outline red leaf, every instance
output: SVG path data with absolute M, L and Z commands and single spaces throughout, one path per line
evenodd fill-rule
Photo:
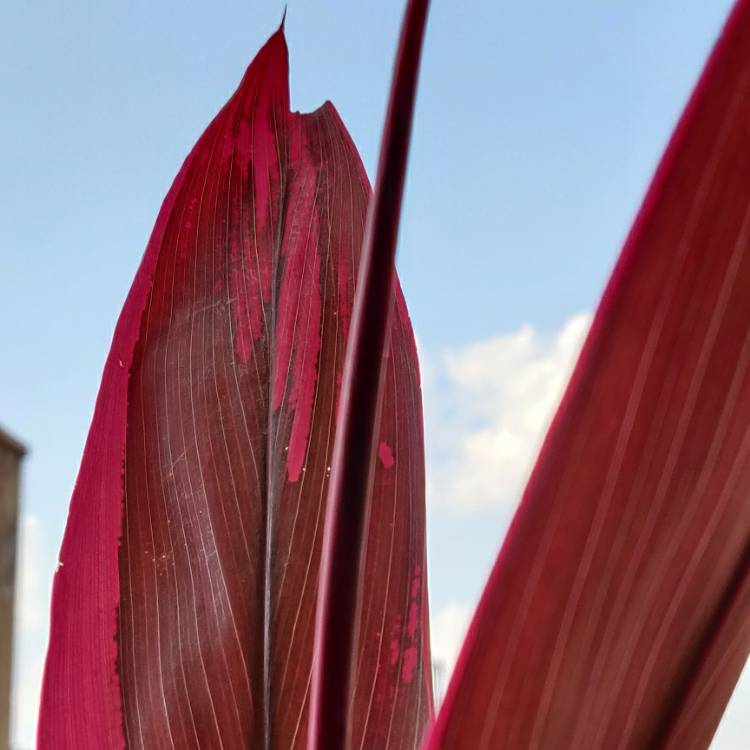
M 489 748 L 686 749 L 707 747 L 750 648 L 750 322 L 750 1 L 738 3 L 669 147 L 608 286 L 568 390 L 550 430 L 476 614 L 428 748 Z
M 306 743 L 315 606 L 325 503 L 339 390 L 369 189 L 359 156 L 331 104 L 307 116 L 289 112 L 286 47 L 281 29 L 258 54 L 238 89 L 195 146 L 167 198 L 115 332 L 71 508 L 54 587 L 51 640 L 47 661 L 39 733 L 39 750 L 127 748 L 298 748 Z M 379 462 L 374 477 L 356 681 L 352 695 L 353 747 L 413 747 L 430 712 L 429 660 L 425 613 L 424 486 L 419 379 L 413 335 L 401 293 L 397 291 L 378 440 L 386 446 L 392 460 Z

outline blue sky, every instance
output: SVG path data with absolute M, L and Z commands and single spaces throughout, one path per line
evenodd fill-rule
M 537 441 L 594 306 L 667 138 L 731 3 L 727 0 L 592 0 L 458 3 L 435 1 L 427 35 L 399 256 L 400 273 L 420 344 L 425 380 L 430 486 L 430 580 L 436 644 L 448 662 L 500 541 Z M 24 478 L 23 596 L 19 617 L 16 738 L 19 748 L 32 747 L 35 697 L 46 632 L 48 586 L 111 332 L 163 196 L 193 142 L 234 88 L 257 49 L 278 24 L 284 5 L 276 1 L 130 2 L 11 0 L 0 7 L 0 174 L 0 352 L 0 422 L 31 446 Z M 293 107 L 309 111 L 328 98 L 335 103 L 373 174 L 402 3 L 290 0 L 287 21 Z M 715 747 L 730 750 L 747 737 L 750 689 L 743 685 Z M 480 470 L 488 445 L 502 458 L 494 472 Z M 485 408 L 467 409 L 480 395 Z

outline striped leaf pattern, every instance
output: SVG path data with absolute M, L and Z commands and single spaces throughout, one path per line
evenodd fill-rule
M 571 382 L 548 435 L 476 613 L 439 717 L 427 750 L 511 748 L 613 750 L 706 749 L 750 649 L 750 43 L 750 2 L 742 0 L 735 8 L 668 149 L 607 288 Z
M 73 500 L 54 587 L 51 643 L 47 661 L 39 733 L 40 750 L 300 748 L 306 744 L 315 610 L 326 495 L 356 274 L 370 188 L 357 152 L 331 103 L 305 115 L 289 112 L 287 52 L 282 29 L 260 51 L 237 90 L 194 147 L 167 198 L 115 332 Z M 420 384 L 414 339 L 402 294 L 398 289 L 390 333 L 366 551 L 355 681 L 351 696 L 352 748 L 415 748 L 432 711 L 425 575 L 423 451 Z

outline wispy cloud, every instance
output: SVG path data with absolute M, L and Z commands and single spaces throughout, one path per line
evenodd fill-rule
M 471 616 L 471 609 L 467 605 L 454 602 L 441 609 L 431 617 L 430 627 L 431 647 L 433 662 L 435 667 L 436 699 L 440 701 L 447 685 L 447 681 L 454 668 Z
M 47 539 L 43 523 L 37 516 L 28 513 L 21 516 L 19 526 L 18 586 L 16 601 L 14 667 L 13 714 L 13 727 L 12 732 L 14 748 L 31 748 L 35 746 L 36 725 L 46 646 L 48 635 L 50 590 L 56 555 Z
M 577 355 L 590 322 L 590 314 L 579 314 L 569 319 L 557 333 L 546 335 L 527 325 L 514 332 L 469 344 L 463 348 L 446 351 L 426 368 L 427 387 L 436 394 L 428 403 L 428 432 L 431 442 L 429 495 L 431 502 L 469 513 L 499 506 L 514 509 L 524 480 Z

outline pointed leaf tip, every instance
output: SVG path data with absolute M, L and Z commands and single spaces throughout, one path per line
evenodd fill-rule
M 306 744 L 316 594 L 326 496 L 344 356 L 369 193 L 365 171 L 348 134 L 331 105 L 306 116 L 289 112 L 286 45 L 280 28 L 258 53 L 234 95 L 201 136 L 165 200 L 149 245 L 118 322 L 70 510 L 52 602 L 52 622 L 39 725 L 38 750 L 105 750 L 215 747 L 302 749 Z M 405 315 L 391 322 L 389 371 L 384 387 L 380 438 L 393 447 L 393 466 L 377 469 L 371 488 L 376 508 L 369 521 L 363 618 L 358 646 L 360 679 L 347 699 L 355 716 L 353 734 L 356 747 L 382 747 L 386 734 L 398 748 L 410 748 L 429 717 L 428 646 L 418 613 L 426 610 L 423 457 L 420 391 L 413 333 Z

